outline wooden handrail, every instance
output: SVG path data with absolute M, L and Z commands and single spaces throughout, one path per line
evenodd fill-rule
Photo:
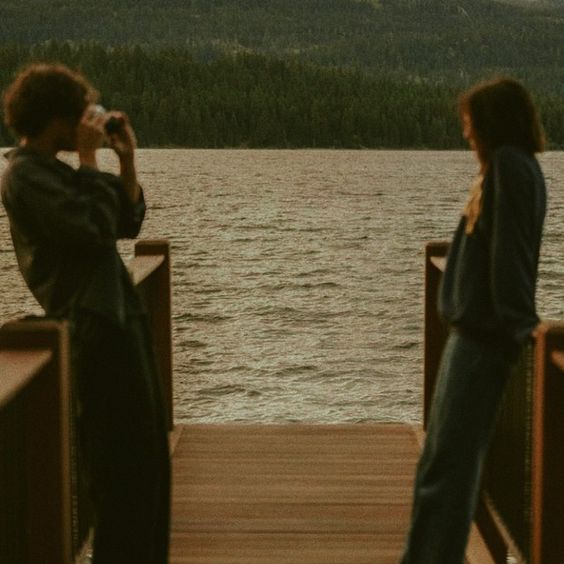
M 72 560 L 70 421 L 70 386 L 68 332 L 67 323 L 43 320 L 29 320 L 5 323 L 0 330 L 0 369 L 2 373 L 2 401 L 0 405 L 0 442 L 10 446 L 1 452 L 0 483 L 2 502 L 0 520 L 0 562 L 53 562 L 70 564 Z
M 142 284 L 151 275 L 156 272 L 161 265 L 165 262 L 165 256 L 161 255 L 156 255 L 152 256 L 149 255 L 145 256 L 136 256 L 129 261 L 128 265 L 128 269 L 135 285 L 138 286 Z
M 173 429 L 174 423 L 173 400 L 173 361 L 172 338 L 172 310 L 170 244 L 167 240 L 144 240 L 137 242 L 135 248 L 135 257 L 129 262 L 129 267 L 133 280 L 144 300 L 148 313 L 153 335 L 155 356 L 160 376 L 167 414 L 168 425 L 169 431 Z
M 44 349 L 30 351 L 14 350 L 0 350 L 0 410 L 9 403 L 21 392 L 28 386 L 33 379 L 41 373 L 52 360 L 52 351 Z
M 0 330 L 0 443 L 3 447 L 0 457 L 0 486 L 3 502 L 0 508 L 0 562 L 17 561 L 71 563 L 83 539 L 77 538 L 73 549 L 72 535 L 71 448 L 70 354 L 67 323 L 42 319 L 7 322 Z M 134 256 L 128 266 L 132 279 L 144 299 L 154 338 L 154 348 L 168 410 L 169 428 L 173 427 L 172 352 L 170 247 L 168 241 L 138 241 Z M 16 458 L 4 455 L 12 449 L 19 450 Z M 5 488 L 12 488 L 11 497 L 3 494 Z
M 554 322 L 543 322 L 536 331 L 533 420 L 532 469 L 532 484 L 531 499 L 532 511 L 531 560 L 532 564 L 559 562 L 564 562 L 564 539 L 561 532 L 564 527 L 564 488 L 562 480 L 564 473 L 564 453 L 562 449 L 564 442 L 564 379 L 562 375 L 561 361 L 564 348 L 564 323 Z
M 551 355 L 551 359 L 553 363 L 560 371 L 564 373 L 564 351 L 558 350 L 554 350 Z
M 438 269 L 440 272 L 444 272 L 446 267 L 446 260 L 447 262 L 446 256 L 432 256 L 431 255 L 430 260 L 434 267 Z

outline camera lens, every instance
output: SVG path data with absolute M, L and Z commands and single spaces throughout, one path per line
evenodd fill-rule
M 106 110 L 101 104 L 97 104 L 92 106 L 91 105 L 89 113 L 91 117 L 95 117 L 106 114 Z
M 106 121 L 104 126 L 106 131 L 108 134 L 112 134 L 116 133 L 122 128 L 123 124 L 123 120 L 119 118 L 113 117 L 111 117 Z

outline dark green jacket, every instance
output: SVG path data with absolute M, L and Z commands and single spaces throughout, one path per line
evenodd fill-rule
M 117 176 L 86 167 L 75 169 L 57 159 L 51 159 L 25 148 L 17 148 L 6 154 L 9 163 L 2 178 L 2 200 L 9 218 L 12 237 L 20 270 L 29 288 L 48 316 L 59 317 L 69 316 L 74 306 L 101 314 L 118 323 L 123 323 L 127 313 L 137 311 L 141 307 L 127 271 L 118 253 L 116 243 L 119 238 L 134 238 L 139 234 L 145 211 L 143 195 L 138 203 L 133 204 L 123 189 L 122 180 Z
M 451 245 L 439 298 L 439 311 L 450 324 L 481 341 L 502 346 L 514 351 L 525 341 L 538 322 L 535 304 L 535 295 L 539 257 L 547 197 L 543 174 L 535 157 L 515 147 L 505 146 L 496 151 L 483 182 L 481 213 L 471 235 L 465 234 L 466 218 L 462 218 Z

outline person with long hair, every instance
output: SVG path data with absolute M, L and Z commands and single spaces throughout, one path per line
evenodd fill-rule
M 441 359 L 424 448 L 417 468 L 410 530 L 401 564 L 462 564 L 478 497 L 483 464 L 494 431 L 497 413 L 511 368 L 539 321 L 535 305 L 535 292 L 542 233 L 546 207 L 546 190 L 543 174 L 535 155 L 544 149 L 544 136 L 536 109 L 528 92 L 519 82 L 507 77 L 479 84 L 460 97 L 459 110 L 464 136 L 477 157 L 479 170 L 449 250 L 446 268 L 439 294 L 439 313 L 449 325 L 450 331 Z

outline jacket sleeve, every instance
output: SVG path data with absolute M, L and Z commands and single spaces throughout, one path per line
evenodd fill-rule
M 117 229 L 117 238 L 135 238 L 139 233 L 144 219 L 146 208 L 143 189 L 140 186 L 140 196 L 138 201 L 133 203 L 125 191 L 122 180 L 120 177 L 107 173 L 100 173 L 105 182 L 115 190 L 119 200 L 119 213 Z
M 123 192 L 120 178 L 83 166 L 73 173 L 73 178 L 63 178 L 54 171 L 30 163 L 14 164 L 10 176 L 8 196 L 9 203 L 20 218 L 20 223 L 25 223 L 28 227 L 27 231 L 47 242 L 51 242 L 62 247 L 76 247 L 89 248 L 114 246 L 117 238 L 125 236 L 135 236 L 139 231 L 144 211 L 144 205 L 142 199 L 138 205 L 124 201 L 128 197 Z
M 509 150 L 502 149 L 495 154 L 492 165 L 493 185 L 493 214 L 490 255 L 491 265 L 491 288 L 494 310 L 502 329 L 512 341 L 523 342 L 536 322 L 535 303 L 536 268 L 536 247 L 538 236 L 535 232 L 534 210 L 535 200 L 534 194 L 535 184 L 532 173 L 522 156 Z

